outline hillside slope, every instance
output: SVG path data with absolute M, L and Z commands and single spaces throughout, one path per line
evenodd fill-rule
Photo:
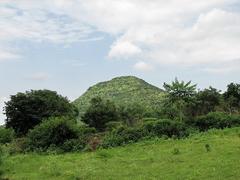
M 49 179 L 53 180 L 92 179 L 100 179 L 104 180 L 111 179 L 131 180 L 148 179 L 187 179 L 204 180 L 202 179 L 235 180 L 240 179 L 240 128 L 232 128 L 234 129 L 216 130 L 212 130 L 206 133 L 197 134 L 186 139 L 175 140 L 171 139 L 165 140 L 162 139 L 156 140 L 145 141 L 123 147 L 99 150 L 95 152 L 81 153 L 72 153 L 60 155 L 21 154 L 8 157 L 4 160 L 3 167 L 4 176 L 9 179 L 19 180 L 28 179 Z M 207 143 L 209 147 L 207 151 L 206 147 Z
M 73 102 L 78 108 L 80 112 L 80 114 L 83 114 L 86 109 L 89 105 L 90 100 L 95 97 L 99 96 L 105 99 L 109 99 L 113 101 L 118 105 L 126 105 L 130 104 L 137 103 L 142 105 L 150 111 L 158 107 L 161 103 L 161 101 L 164 95 L 164 91 L 152 85 L 151 85 L 143 80 L 133 76 L 121 76 L 123 77 L 118 77 L 113 79 L 109 81 L 99 83 L 91 87 L 81 96 Z

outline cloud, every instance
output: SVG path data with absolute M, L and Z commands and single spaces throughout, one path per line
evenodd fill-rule
M 230 12 L 231 6 L 236 6 L 237 0 L 204 0 L 200 1 L 194 0 L 185 0 L 181 1 L 177 0 L 168 1 L 156 0 L 126 0 L 118 1 L 104 0 L 100 1 L 94 0 L 88 1 L 79 1 L 82 5 L 85 13 L 84 17 L 76 13 L 71 14 L 77 18 L 82 19 L 94 25 L 99 30 L 113 35 L 116 39 L 111 48 L 109 54 L 109 58 L 128 59 L 134 59 L 147 62 L 146 60 L 162 64 L 196 66 L 204 64 L 206 65 L 227 62 L 240 57 L 240 37 L 239 33 L 240 27 L 240 14 L 238 11 Z
M 14 52 L 4 49 L 0 49 L 0 62 L 10 61 L 16 59 L 20 59 L 21 57 L 22 56 Z
M 48 76 L 50 75 L 44 72 L 37 72 L 39 73 L 35 73 L 27 77 L 27 79 L 37 81 L 43 81 L 48 80 L 50 76 Z
M 100 38 L 94 36 L 95 31 L 106 33 L 112 36 L 115 40 L 111 46 L 107 57 L 114 59 L 133 59 L 147 63 L 174 65 L 179 65 L 196 66 L 205 64 L 207 68 L 211 64 L 220 64 L 227 63 L 234 59 L 240 58 L 240 11 L 231 11 L 232 7 L 240 6 L 238 0 L 173 0 L 169 1 L 159 0 L 123 0 L 119 1 L 107 0 L 56 0 L 50 1 L 44 0 L 40 1 L 16 0 L 8 1 L 4 0 L 0 2 L 0 38 L 1 42 L 22 39 L 37 42 L 46 41 L 52 43 L 58 43 L 69 44 L 76 42 Z
M 140 61 L 142 62 L 139 62 L 134 65 L 134 69 L 145 72 L 150 71 L 151 71 L 155 68 L 151 65 L 146 63 L 147 62 Z
M 85 24 L 81 21 L 75 19 L 71 16 L 61 11 L 61 8 L 68 2 L 62 1 L 54 1 L 50 2 L 44 1 L 39 2 L 35 1 L 28 1 L 24 0 L 18 1 L 12 0 L 14 1 L 1 1 L 0 4 L 0 60 L 5 61 L 11 59 L 19 58 L 19 55 L 17 53 L 9 52 L 5 49 L 10 49 L 14 46 L 16 41 L 27 41 L 39 43 L 43 42 L 66 45 L 71 44 L 75 42 L 86 41 L 94 41 L 101 40 L 103 37 L 95 37 L 94 33 L 95 29 L 89 25 Z
M 127 58 L 133 56 L 135 56 L 141 53 L 141 49 L 130 42 L 124 41 L 122 42 L 117 42 L 114 44 L 112 46 L 108 56 L 111 58 Z

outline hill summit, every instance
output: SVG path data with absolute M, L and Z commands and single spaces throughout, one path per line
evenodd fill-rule
M 131 105 L 136 103 L 141 105 L 148 110 L 152 111 L 160 105 L 164 95 L 164 91 L 163 90 L 148 83 L 143 80 L 138 78 L 134 76 L 120 76 L 122 77 L 117 77 L 109 81 L 99 83 L 91 87 L 81 96 L 73 102 L 79 109 L 80 115 L 84 113 L 86 109 L 89 105 L 91 99 L 95 97 L 101 97 L 105 99 L 108 99 L 112 101 L 117 105 Z

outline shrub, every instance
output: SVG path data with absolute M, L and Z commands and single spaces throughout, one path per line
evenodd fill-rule
M 119 116 L 117 109 L 114 103 L 108 100 L 105 100 L 99 97 L 98 97 L 91 99 L 90 105 L 83 116 L 82 117 L 82 121 L 89 125 L 90 127 L 94 127 L 95 128 L 99 131 L 104 131 L 106 127 L 106 124 L 109 122 L 118 120 Z
M 102 146 L 105 147 L 112 147 L 119 146 L 130 143 L 139 141 L 141 139 L 151 137 L 161 137 L 165 136 L 170 137 L 174 137 L 178 138 L 180 137 L 187 136 L 188 132 L 185 124 L 183 123 L 170 120 L 165 119 L 167 120 L 161 120 L 145 122 L 142 126 L 137 127 L 133 128 L 125 127 L 121 127 L 108 133 L 103 140 Z
M 161 120 L 158 120 L 154 122 L 153 121 L 147 122 L 143 125 L 143 128 L 146 133 L 152 136 L 155 136 L 160 137 L 164 135 L 168 136 L 169 137 L 174 137 L 172 136 L 178 137 L 182 137 L 188 135 L 188 133 L 186 125 L 184 123 L 176 121 L 165 119 Z
M 13 129 L 9 129 L 2 127 L 0 127 L 0 144 L 4 144 L 9 143 L 14 139 L 15 134 Z
M 123 126 L 123 122 L 117 121 L 114 121 L 106 123 L 106 129 L 107 131 L 111 131 L 115 129 L 119 129 L 118 128 Z
M 50 118 L 44 121 L 44 122 L 37 126 L 28 133 L 27 137 L 29 142 L 28 143 L 30 150 L 35 150 L 39 149 L 46 150 L 51 146 L 55 146 L 59 147 L 63 145 L 67 141 L 73 139 L 78 139 L 78 138 L 81 133 L 76 124 L 73 120 L 66 117 L 59 118 L 53 117 L 55 118 Z
M 180 150 L 178 148 L 174 148 L 172 152 L 174 154 L 172 155 L 176 155 L 180 154 Z
M 229 115 L 225 113 L 221 112 L 211 112 L 206 115 L 197 117 L 194 123 L 194 124 L 199 130 L 204 131 L 214 128 L 218 129 L 222 129 L 228 127 L 240 126 L 240 116 L 238 115 Z
M 117 129 L 112 131 L 113 132 L 108 133 L 103 140 L 102 146 L 106 148 L 107 147 L 113 147 L 122 145 L 127 144 L 132 142 L 136 142 L 143 137 L 146 136 L 142 128 L 133 128 L 121 127 Z
M 9 154 L 23 153 L 23 152 L 27 151 L 28 145 L 28 139 L 26 138 L 18 138 L 16 139 L 15 139 L 9 144 L 8 149 Z
M 207 152 L 210 152 L 211 150 L 211 148 L 209 144 L 205 144 L 205 148 Z

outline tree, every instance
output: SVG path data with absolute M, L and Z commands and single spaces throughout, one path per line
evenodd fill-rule
M 171 109 L 170 116 L 175 115 L 173 114 L 178 114 L 178 118 L 181 122 L 184 119 L 185 115 L 185 109 L 187 106 L 187 104 L 191 103 L 192 100 L 196 93 L 196 84 L 192 85 L 191 86 L 191 81 L 190 81 L 186 83 L 183 81 L 180 82 L 176 77 L 174 81 L 170 84 L 164 83 L 163 87 L 164 87 L 166 92 L 168 93 L 167 98 L 164 102 L 164 111 L 168 110 L 166 109 Z
M 164 85 L 163 86 L 168 93 L 171 100 L 174 101 L 182 100 L 187 101 L 194 95 L 196 94 L 196 84 L 192 85 L 191 86 L 191 81 L 190 81 L 186 83 L 183 81 L 179 82 L 177 78 L 175 78 L 175 82 L 174 80 L 171 84 L 164 83 Z
M 53 116 L 55 117 L 60 116 L 69 116 L 74 117 L 78 115 L 77 110 L 74 105 L 73 105 L 65 98 L 53 91 L 47 90 L 31 90 L 24 93 L 18 93 L 15 95 L 11 96 L 11 100 L 5 103 L 5 113 L 7 118 L 6 121 L 6 128 L 13 128 L 17 135 L 17 136 L 21 136 L 26 134 L 29 130 L 40 123 L 44 119 Z
M 239 84 L 232 83 L 227 86 L 227 90 L 223 95 L 227 105 L 230 113 L 232 113 L 234 111 L 238 111 L 240 107 L 240 84 Z
M 121 120 L 129 126 L 133 126 L 137 124 L 139 121 L 140 120 L 143 118 L 145 110 L 142 106 L 136 103 L 132 103 L 131 105 L 121 106 L 119 111 L 120 111 Z
M 210 86 L 208 89 L 204 89 L 204 90 L 198 92 L 196 97 L 197 103 L 197 107 L 195 109 L 199 112 L 196 114 L 200 115 L 207 114 L 210 112 L 216 111 L 215 110 L 218 105 L 220 105 L 221 97 L 220 91 Z
M 119 119 L 119 117 L 117 109 L 114 103 L 108 100 L 103 100 L 102 98 L 98 97 L 91 99 L 90 105 L 87 110 L 85 114 L 82 117 L 82 121 L 89 125 L 91 127 L 97 128 L 95 129 L 99 131 L 104 131 L 106 127 L 106 124 L 111 121 L 115 121 Z

